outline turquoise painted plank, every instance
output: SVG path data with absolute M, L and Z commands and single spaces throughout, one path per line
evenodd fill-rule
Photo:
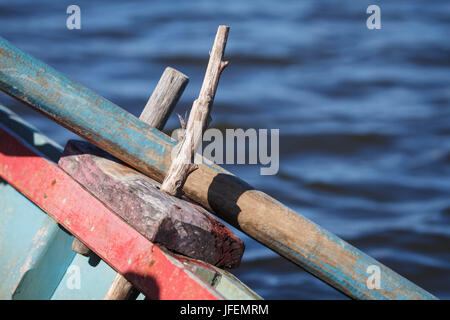
M 54 300 L 82 300 L 103 299 L 116 274 L 116 272 L 108 265 L 101 260 L 100 260 L 92 253 L 90 257 L 86 257 L 79 254 L 76 255 L 51 298 Z
M 0 299 L 49 299 L 58 285 L 74 255 L 70 248 L 72 236 L 60 227 L 39 208 L 3 180 L 0 179 Z
M 89 258 L 81 255 L 74 255 L 70 247 L 73 240 L 72 235 L 68 238 L 60 236 L 46 242 L 43 250 L 47 252 L 46 257 L 50 257 L 56 261 L 59 257 L 48 253 L 56 250 L 48 250 L 56 245 L 63 245 L 67 250 L 61 254 L 61 258 L 68 255 L 74 256 L 69 265 L 64 261 L 60 264 L 61 268 L 59 272 L 64 274 L 50 298 L 56 300 L 92 300 L 103 299 L 116 274 L 110 266 L 93 254 Z M 50 139 L 43 135 L 35 128 L 4 106 L 0 105 L 0 128 L 7 131 L 45 157 L 53 161 L 58 161 L 62 148 Z M 203 268 L 190 265 L 194 268 L 193 272 L 212 285 L 222 294 L 229 299 L 261 299 L 258 296 L 232 275 L 215 267 Z M 43 272 L 45 268 L 40 267 L 38 271 L 32 270 L 20 285 L 20 289 L 13 298 L 19 299 L 48 297 L 48 295 L 36 295 L 36 291 L 42 291 L 42 277 L 47 277 Z M 8 205 L 9 209 L 19 206 L 27 206 L 40 213 L 36 216 L 43 218 L 51 227 L 56 224 L 41 210 L 17 191 L 4 182 L 4 187 L 9 190 L 13 195 L 12 199 L 18 199 L 18 201 Z M 15 228 L 22 230 L 27 227 L 26 222 L 13 217 L 16 221 Z M 10 255 L 17 256 L 23 252 L 10 245 Z M 8 192 L 0 193 L 0 204 L 3 194 L 7 197 Z M 143 300 L 144 296 L 140 294 L 137 300 Z M 51 290 L 44 289 L 43 291 L 51 292 Z M 22 212 L 32 211 L 28 209 Z M 0 214 L 0 225 L 2 223 Z M 0 248 L 2 243 L 0 240 Z M 50 287 L 54 288 L 54 284 Z
M 116 271 L 94 254 L 88 257 L 77 254 L 72 261 L 65 274 L 51 298 L 53 300 L 99 300 L 103 299 L 105 295 L 116 275 Z M 144 296 L 140 294 L 137 300 L 143 300 Z
M 216 183 L 198 196 L 197 190 L 189 190 L 189 179 L 185 186 L 186 193 L 205 206 L 210 208 L 222 218 L 262 243 L 349 296 L 360 299 L 434 299 L 434 296 L 311 221 L 281 204 L 263 193 L 253 190 L 244 182 L 217 166 L 204 163 L 193 176 L 201 174 L 210 178 L 214 172 L 223 175 L 212 183 Z M 23 52 L 4 39 L 0 39 L 0 89 L 26 103 L 55 121 L 155 179 L 161 181 L 167 170 L 167 164 L 175 142 L 159 131 L 148 126 L 126 111 L 81 85 L 70 80 L 52 68 Z M 382 290 L 372 290 L 365 285 L 368 277 L 367 268 L 373 265 L 380 266 L 382 273 Z M 239 200 L 252 201 L 254 205 L 265 204 L 257 210 L 237 206 L 235 202 L 222 198 L 223 193 L 233 189 L 240 190 Z M 289 222 L 283 229 L 278 226 L 287 219 Z M 244 223 L 239 223 L 243 219 L 249 219 Z M 297 234 L 308 234 L 307 238 Z
M 39 240 L 36 245 L 45 248 L 36 260 L 35 266 L 26 272 L 16 289 L 12 298 L 17 300 L 38 299 L 50 299 L 59 284 L 75 255 L 71 249 L 71 245 L 73 241 L 73 236 L 58 225 L 53 222 L 49 227 L 53 232 L 52 236 L 46 241 Z M 29 251 L 28 256 L 34 255 L 33 249 Z M 39 236 L 41 230 L 36 234 Z

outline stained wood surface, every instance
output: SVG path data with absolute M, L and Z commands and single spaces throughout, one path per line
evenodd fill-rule
M 227 299 L 234 300 L 262 300 L 263 298 L 254 292 L 232 274 L 225 270 L 218 268 L 199 260 L 195 260 L 187 257 L 175 254 L 174 257 L 184 264 L 184 266 L 200 277 L 217 290 Z
M 266 194 L 254 188 L 222 168 L 205 160 L 197 170 L 190 174 L 183 189 L 186 195 L 220 217 L 271 249 L 290 260 L 345 294 L 356 299 L 434 299 L 434 296 L 330 232 Z M 163 180 L 171 160 L 171 154 L 175 142 L 156 129 L 142 123 L 135 117 L 121 108 L 78 83 L 72 81 L 44 63 L 25 53 L 4 39 L 0 39 L 0 89 L 44 114 L 58 123 L 103 149 L 126 163 L 159 182 Z M 373 265 L 379 266 L 383 275 L 382 290 L 372 290 L 367 287 L 367 268 Z
M 244 244 L 236 235 L 205 210 L 192 202 L 177 198 L 164 193 L 159 190 L 159 183 L 129 167 L 100 149 L 87 142 L 70 140 L 67 144 L 58 164 L 65 171 L 130 225 L 151 241 L 161 244 L 169 249 L 193 258 L 205 261 L 219 267 L 225 267 L 232 268 L 238 266 L 244 251 Z

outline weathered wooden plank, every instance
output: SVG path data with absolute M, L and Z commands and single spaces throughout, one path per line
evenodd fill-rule
M 59 166 L 108 207 L 149 240 L 163 245 L 169 249 L 220 267 L 234 267 L 238 266 L 244 251 L 244 244 L 236 235 L 201 207 L 185 200 L 173 197 L 159 190 L 159 183 L 129 167 L 100 149 L 87 142 L 70 140 L 67 144 L 59 161 Z
M 205 162 L 188 177 L 183 190 L 187 196 L 210 210 L 247 234 L 347 295 L 360 299 L 434 299 L 434 296 L 326 230 L 267 195 L 257 190 L 218 166 Z M 163 180 L 171 160 L 171 152 L 175 142 L 164 134 L 142 123 L 135 117 L 109 101 L 81 85 L 70 80 L 45 64 L 20 50 L 4 39 L 0 39 L 0 89 L 27 104 L 72 131 L 159 182 Z M 369 289 L 366 284 L 368 277 L 367 268 L 373 265 L 379 266 L 383 275 L 381 283 L 382 289 Z
M 79 238 L 104 260 L 149 298 L 154 299 L 223 299 L 223 296 L 209 286 L 175 259 L 171 258 L 108 209 L 53 163 L 41 157 L 26 147 L 18 140 L 0 128 L 0 177 L 13 186 L 73 234 Z
M 50 299 L 75 255 L 70 249 L 70 243 L 73 238 L 40 209 L 0 177 L 0 300 L 45 299 Z

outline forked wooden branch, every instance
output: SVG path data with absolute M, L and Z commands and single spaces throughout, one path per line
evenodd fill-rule
M 173 196 L 180 196 L 184 184 L 189 174 L 197 168 L 193 161 L 196 148 L 202 137 L 204 131 L 208 125 L 210 111 L 213 103 L 219 80 L 222 71 L 227 66 L 228 62 L 222 61 L 228 36 L 229 26 L 219 26 L 211 52 L 205 76 L 199 96 L 194 102 L 192 107 L 184 136 L 175 149 L 168 172 L 161 186 L 161 190 Z

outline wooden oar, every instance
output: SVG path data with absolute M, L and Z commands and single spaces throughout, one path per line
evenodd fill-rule
M 186 195 L 258 241 L 290 260 L 345 294 L 358 299 L 435 299 L 434 296 L 308 219 L 304 216 L 288 208 L 276 200 L 251 186 L 220 167 L 205 161 L 196 171 L 189 175 L 183 189 Z M 111 102 L 81 85 L 70 80 L 50 67 L 20 50 L 4 39 L 0 39 L 0 89 L 30 106 L 72 131 L 159 182 L 163 181 L 171 161 L 171 153 L 175 143 L 161 132 L 143 123 L 135 117 Z M 367 286 L 368 270 L 374 265 L 379 267 L 381 272 L 381 289 L 372 289 Z

